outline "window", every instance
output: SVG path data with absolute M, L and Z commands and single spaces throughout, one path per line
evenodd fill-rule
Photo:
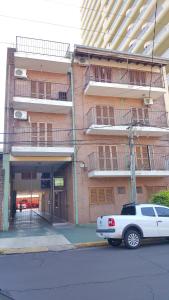
M 99 188 L 95 187 L 97 188 L 90 188 L 89 192 L 90 198 L 90 202 L 89 200 L 90 205 L 98 205 L 109 204 L 114 203 L 114 189 L 112 188 L 106 187 L 108 188 Z
M 23 180 L 27 180 L 36 179 L 36 172 L 22 172 L 21 175 L 21 179 Z
M 143 190 L 141 186 L 138 186 L 137 188 L 136 186 L 137 194 L 142 194 L 143 192 Z
M 143 207 L 142 209 L 141 207 L 141 212 L 143 216 L 155 216 L 155 213 L 153 208 L 151 207 Z
M 56 177 L 58 178 L 54 178 L 54 186 L 57 187 L 64 187 L 64 178 L 62 177 Z
M 159 217 L 169 217 L 169 209 L 168 209 L 164 207 L 155 207 L 156 210 Z
M 124 205 L 121 212 L 121 215 L 136 215 L 136 209 L 134 205 L 128 205 L 126 206 Z
M 118 194 L 126 194 L 126 188 L 124 187 L 117 187 L 117 190 Z

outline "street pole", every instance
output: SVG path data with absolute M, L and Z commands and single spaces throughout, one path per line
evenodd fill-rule
M 133 203 L 137 203 L 137 199 L 136 182 L 135 165 L 135 153 L 134 136 L 134 128 L 132 124 L 129 129 L 129 139 L 130 155 L 130 164 L 131 180 L 131 202 Z

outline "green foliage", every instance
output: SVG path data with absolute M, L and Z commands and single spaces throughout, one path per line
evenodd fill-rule
M 165 191 L 161 191 L 153 195 L 151 199 L 151 203 L 153 203 L 162 205 L 167 206 L 169 207 L 169 190 L 163 190 Z

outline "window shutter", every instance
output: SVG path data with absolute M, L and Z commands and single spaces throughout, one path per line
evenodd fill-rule
M 105 125 L 109 125 L 108 114 L 108 107 L 107 106 L 103 106 L 102 108 L 103 112 L 103 124 Z
M 89 191 L 90 197 L 90 203 L 88 204 L 92 205 L 96 205 L 97 203 L 97 189 L 95 188 L 90 188 L 90 193 Z
M 50 82 L 46 82 L 46 99 L 51 99 L 52 98 L 51 95 L 51 83 Z
M 101 110 L 101 106 L 96 106 L 96 116 L 97 124 L 99 125 L 103 124 L 102 115 Z
M 37 123 L 31 123 L 31 142 L 32 146 L 37 146 L 38 142 L 38 130 Z
M 110 106 L 108 110 L 109 110 L 109 124 L 113 126 L 115 125 L 114 112 L 114 108 Z
M 40 99 L 44 99 L 45 98 L 44 87 L 44 82 L 38 82 L 38 87 L 39 97 Z
M 102 146 L 98 146 L 98 152 L 99 164 L 99 168 L 100 170 L 104 170 L 105 168 L 105 164 L 104 151 L 104 147 Z
M 45 144 L 45 132 L 46 134 L 45 129 L 45 123 L 39 123 L 39 144 L 40 146 L 44 146 Z
M 37 82 L 35 81 L 31 81 L 31 97 L 33 98 L 37 98 Z
M 111 146 L 112 157 L 113 167 L 114 170 L 118 170 L 118 166 L 117 155 L 117 150 L 116 146 Z
M 106 167 L 105 165 L 106 169 L 107 170 L 111 170 L 112 169 L 111 164 L 111 157 L 110 146 L 105 146 L 105 161 Z
M 47 144 L 48 146 L 52 146 L 53 139 L 52 124 L 51 123 L 47 123 Z
M 106 193 L 106 202 L 107 204 L 112 203 L 114 203 L 114 199 L 115 201 L 114 196 L 114 189 L 112 188 L 107 188 L 105 189 Z

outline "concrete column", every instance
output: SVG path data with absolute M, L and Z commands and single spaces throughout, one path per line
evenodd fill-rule
M 7 231 L 9 228 L 9 206 L 10 188 L 10 171 L 9 158 L 9 154 L 4 154 L 3 156 L 3 160 L 4 178 L 4 198 L 2 210 L 3 226 L 3 231 Z

